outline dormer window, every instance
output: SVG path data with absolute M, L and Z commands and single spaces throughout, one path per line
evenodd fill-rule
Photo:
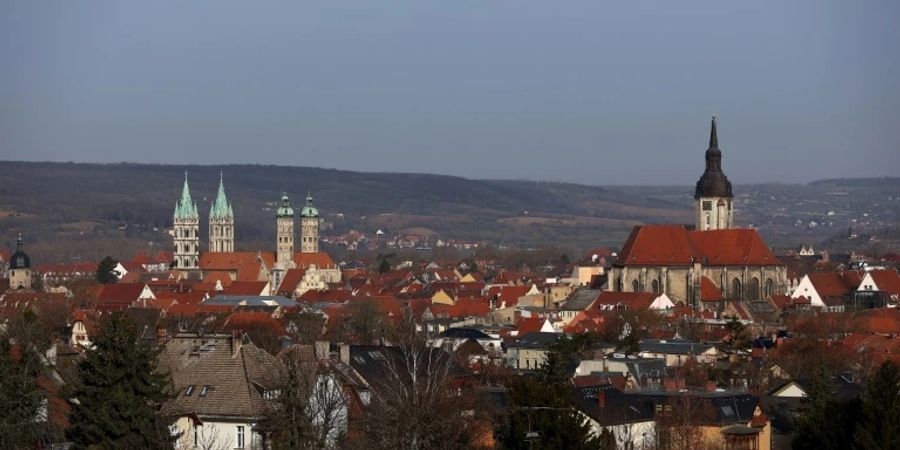
M 185 397 L 191 397 L 195 389 L 196 385 L 188 385 L 186 389 L 185 390 Z
M 199 394 L 199 398 L 200 396 L 202 398 L 206 396 L 211 388 L 211 386 L 209 385 L 203 385 Z

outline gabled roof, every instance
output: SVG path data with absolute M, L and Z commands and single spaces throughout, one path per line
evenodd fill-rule
M 576 291 L 569 296 L 565 303 L 561 305 L 559 309 L 562 311 L 582 311 L 591 308 L 598 299 L 602 291 L 591 289 L 582 289 Z
M 199 264 L 202 271 L 226 271 L 238 273 L 243 271 L 247 271 L 254 275 L 254 281 L 261 268 L 260 258 L 267 268 L 274 266 L 275 258 L 273 252 L 205 252 L 201 254 Z
M 312 265 L 315 265 L 319 268 L 335 268 L 336 266 L 333 260 L 327 253 L 323 252 L 311 253 L 295 252 L 294 257 L 294 262 L 298 268 L 307 268 Z
M 608 305 L 615 306 L 622 305 L 631 310 L 644 310 L 649 309 L 654 300 L 658 298 L 662 294 L 647 292 L 620 292 L 604 291 L 598 297 L 595 305 Z
M 306 270 L 305 268 L 293 268 L 286 271 L 277 290 L 276 294 L 281 296 L 292 297 L 294 292 L 302 280 Z
M 807 274 L 816 291 L 823 300 L 827 298 L 842 297 L 858 287 L 861 281 L 861 277 L 857 274 L 853 272 L 814 272 Z
M 243 295 L 254 296 L 261 295 L 269 282 L 263 281 L 234 281 L 223 290 L 223 295 L 230 295 L 239 296 Z
M 203 419 L 208 417 L 257 420 L 261 418 L 268 404 L 264 397 L 264 391 L 278 388 L 276 375 L 282 366 L 275 357 L 256 347 L 246 338 L 234 338 L 230 335 L 213 335 L 179 334 L 166 344 L 159 357 L 160 369 L 170 372 L 176 395 L 165 407 L 166 412 L 174 415 L 195 414 Z
M 700 286 L 700 300 L 708 302 L 717 302 L 722 300 L 723 298 L 721 290 L 706 276 L 702 276 Z
M 894 270 L 875 270 L 868 272 L 873 279 L 878 289 L 884 292 L 888 292 L 895 295 L 900 295 L 900 274 Z
M 739 229 L 690 231 L 683 225 L 643 225 L 635 227 L 625 244 L 615 264 L 619 266 L 630 265 L 674 265 L 681 266 L 699 262 L 705 265 L 780 265 L 780 262 L 766 245 L 755 229 Z
M 556 343 L 563 335 L 560 333 L 538 332 L 531 332 L 521 336 L 508 346 L 511 348 L 520 348 L 541 349 L 545 349 Z

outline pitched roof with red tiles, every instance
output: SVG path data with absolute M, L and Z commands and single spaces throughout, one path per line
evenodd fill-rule
M 631 310 L 644 310 L 648 309 L 655 299 L 661 295 L 657 293 L 637 292 L 620 292 L 604 291 L 599 294 L 594 305 L 596 310 L 601 305 L 617 306 L 622 305 Z
M 707 302 L 717 302 L 722 300 L 723 298 L 721 290 L 706 276 L 702 276 L 700 286 L 700 300 Z
M 480 317 L 485 316 L 490 313 L 490 305 L 487 299 L 483 298 L 469 298 L 459 299 L 454 305 L 438 304 L 434 304 L 430 305 L 430 310 L 435 317 L 447 317 L 451 318 L 472 317 Z
M 842 273 L 836 272 L 814 272 L 807 274 L 816 291 L 823 299 L 827 298 L 842 297 L 858 287 L 861 281 L 859 275 L 852 272 L 846 272 Z
M 874 270 L 869 272 L 879 290 L 896 295 L 900 295 L 900 274 L 894 270 Z
M 527 294 L 527 293 L 531 288 L 531 286 L 510 286 L 504 285 L 502 286 L 492 286 L 488 291 L 488 297 L 492 298 L 496 298 L 496 304 L 499 305 L 504 302 L 507 307 L 516 306 L 519 298 Z
M 634 228 L 617 259 L 616 265 L 686 265 L 696 261 L 708 265 L 781 265 L 779 261 L 767 246 L 756 230 L 750 229 L 739 229 L 690 231 L 683 225 L 642 225 Z
M 342 303 L 349 301 L 353 296 L 352 292 L 346 290 L 330 289 L 322 291 L 311 290 L 307 291 L 296 300 L 306 303 L 317 303 L 321 302 Z
M 527 333 L 532 332 L 536 332 L 540 331 L 546 319 L 538 317 L 519 317 L 516 323 L 516 328 L 518 331 L 518 335 L 521 336 Z
M 263 266 L 268 267 L 274 266 L 275 260 L 274 252 L 206 252 L 201 254 L 199 263 L 200 267 L 204 272 L 213 271 L 223 271 L 236 273 L 238 279 L 249 281 L 256 281 Z
M 224 295 L 251 296 L 257 296 L 262 294 L 268 283 L 265 281 L 234 281 L 222 291 Z
M 794 308 L 799 305 L 810 305 L 812 300 L 804 296 L 800 296 L 796 298 L 792 298 L 788 295 L 774 294 L 769 297 L 771 301 L 778 310 L 782 310 Z
M 97 297 L 97 308 L 103 310 L 122 309 L 126 308 L 139 299 L 146 285 L 142 283 L 116 283 L 103 285 Z
M 296 252 L 294 255 L 294 261 L 297 267 L 302 268 L 307 268 L 313 264 L 319 268 L 336 268 L 335 264 L 331 257 L 325 252 L 310 253 Z
M 224 288 L 231 284 L 233 280 L 229 274 L 225 272 L 210 272 L 206 274 L 203 280 L 203 284 L 209 284 L 216 285 L 216 283 L 220 283 Z
M 239 311 L 232 314 L 225 320 L 223 327 L 226 331 L 239 330 L 245 330 L 256 327 L 267 328 L 277 335 L 286 335 L 284 325 L 272 317 L 269 313 L 254 311 Z
M 865 311 L 863 315 L 866 325 L 870 332 L 885 335 L 900 335 L 900 310 L 893 308 L 878 308 Z
M 177 304 L 173 305 L 168 309 L 167 314 L 171 316 L 193 316 L 209 314 L 227 313 L 232 311 L 232 307 L 228 305 L 216 305 L 204 304 Z
M 293 297 L 294 292 L 302 280 L 306 272 L 306 268 L 292 268 L 285 272 L 283 279 L 277 289 L 276 294 L 287 297 Z

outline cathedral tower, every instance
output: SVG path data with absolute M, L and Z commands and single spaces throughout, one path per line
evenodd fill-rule
M 31 289 L 32 284 L 31 267 L 30 257 L 23 251 L 23 240 L 20 232 L 17 239 L 17 247 L 16 252 L 11 255 L 9 262 L 9 277 L 10 289 Z
M 733 202 L 732 185 L 723 172 L 721 164 L 722 152 L 718 147 L 716 118 L 714 114 L 712 118 L 709 146 L 705 154 L 706 164 L 705 171 L 696 184 L 695 195 L 695 226 L 697 230 L 709 230 L 728 229 L 733 227 Z
M 285 270 L 295 267 L 293 258 L 294 252 L 294 211 L 290 204 L 289 196 L 285 192 L 281 199 L 281 203 L 276 213 L 276 232 L 277 236 L 276 257 L 276 269 Z
M 193 201 L 190 194 L 187 177 L 187 172 L 185 172 L 185 178 L 181 198 L 176 203 L 173 222 L 174 226 L 173 232 L 175 247 L 174 260 L 176 269 L 197 269 L 199 265 L 199 218 L 197 206 Z
M 301 212 L 301 252 L 306 253 L 319 253 L 319 215 L 318 211 L 313 205 L 313 197 L 308 193 L 306 200 L 306 205 Z
M 228 201 L 225 193 L 222 173 L 220 171 L 220 182 L 217 195 L 211 206 L 209 217 L 209 252 L 234 252 L 234 216 L 231 204 Z

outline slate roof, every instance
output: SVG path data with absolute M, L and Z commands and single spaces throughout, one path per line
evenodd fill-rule
M 542 349 L 545 349 L 557 342 L 563 335 L 559 333 L 541 332 L 531 332 L 519 337 L 512 343 L 507 346 L 513 348 Z
M 290 299 L 287 299 L 281 296 L 249 296 L 217 295 L 201 303 L 204 305 L 218 305 L 241 306 L 295 306 L 296 302 Z
M 440 334 L 440 337 L 454 339 L 465 339 L 486 340 L 493 339 L 492 337 L 479 330 L 473 328 L 459 327 L 452 327 Z
M 655 339 L 645 339 L 640 342 L 640 351 L 650 353 L 677 354 L 682 354 L 687 355 L 692 354 L 696 355 L 706 351 L 715 346 L 681 339 L 659 340 Z
M 582 289 L 574 292 L 559 309 L 562 311 L 581 311 L 589 309 L 597 300 L 602 291 L 591 289 Z
M 267 406 L 267 401 L 262 398 L 266 389 L 277 388 L 277 374 L 281 367 L 280 362 L 275 357 L 256 347 L 246 337 L 234 339 L 231 335 L 202 335 L 185 333 L 177 335 L 165 345 L 159 357 L 159 370 L 170 372 L 177 396 L 166 405 L 166 411 L 175 415 L 194 414 L 202 418 L 259 419 Z M 188 396 L 189 386 L 193 387 Z

